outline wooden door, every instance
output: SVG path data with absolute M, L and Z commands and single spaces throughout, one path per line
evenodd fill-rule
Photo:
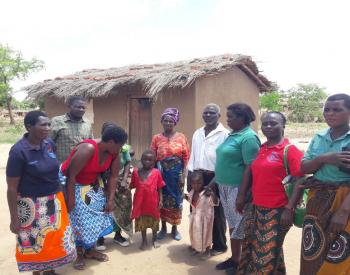
M 129 127 L 129 140 L 132 147 L 135 151 L 135 158 L 140 159 L 142 153 L 145 149 L 149 148 L 151 142 L 152 136 L 152 102 L 150 98 L 130 98 L 130 109 L 129 116 L 130 114 Z

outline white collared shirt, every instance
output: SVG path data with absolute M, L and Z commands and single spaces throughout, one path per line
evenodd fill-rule
M 192 171 L 200 169 L 211 171 L 215 171 L 216 155 L 216 150 L 219 145 L 228 137 L 229 132 L 220 122 L 215 130 L 211 131 L 206 137 L 204 127 L 199 128 L 195 132 L 192 139 L 192 146 L 191 153 L 188 165 L 188 170 Z

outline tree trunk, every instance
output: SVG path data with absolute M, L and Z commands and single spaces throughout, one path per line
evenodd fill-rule
M 7 96 L 6 100 L 7 108 L 10 120 L 10 124 L 13 125 L 15 124 L 15 121 L 13 116 L 11 102 L 12 102 L 12 98 L 11 96 Z

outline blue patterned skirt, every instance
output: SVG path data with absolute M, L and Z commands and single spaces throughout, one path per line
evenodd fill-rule
M 75 206 L 74 210 L 70 214 L 70 218 L 73 231 L 75 239 L 76 245 L 84 248 L 85 249 L 90 249 L 94 247 L 99 237 L 105 236 L 113 232 L 114 222 L 113 214 L 104 212 L 96 211 L 88 206 L 84 201 L 86 190 L 83 190 L 88 186 L 84 185 L 76 184 L 75 187 Z M 104 196 L 101 192 L 100 196 Z M 88 188 L 92 188 L 89 185 Z

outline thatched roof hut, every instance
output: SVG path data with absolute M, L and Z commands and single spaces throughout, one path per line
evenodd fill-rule
M 44 81 L 24 88 L 27 91 L 30 98 L 37 99 L 44 96 L 55 96 L 59 98 L 66 98 L 72 95 L 82 95 L 89 98 L 107 96 L 112 92 L 118 92 L 118 89 L 128 86 L 142 86 L 148 97 L 157 97 L 160 93 L 165 91 L 170 88 L 175 89 L 182 89 L 189 86 L 201 77 L 206 77 L 216 75 L 233 68 L 237 67 L 245 73 L 257 86 L 262 93 L 271 89 L 271 83 L 264 76 L 260 74 L 256 64 L 252 60 L 250 56 L 226 54 L 204 58 L 198 58 L 187 61 L 148 65 L 135 65 L 116 68 L 104 69 L 92 69 L 86 70 L 62 77 Z
M 164 107 L 176 107 L 180 109 L 182 118 L 186 117 L 186 121 L 180 122 L 178 128 L 191 138 L 193 131 L 202 124 L 201 115 L 201 110 L 206 103 L 215 102 L 224 107 L 230 103 L 237 101 L 247 101 L 257 111 L 259 93 L 268 91 L 272 89 L 272 83 L 260 73 L 256 64 L 249 56 L 228 54 L 163 64 L 143 65 L 135 65 L 123 67 L 106 69 L 89 69 L 69 75 L 41 82 L 24 88 L 28 92 L 28 96 L 33 99 L 46 98 L 46 111 L 52 116 L 64 113 L 64 106 L 63 101 L 71 95 L 81 95 L 93 100 L 91 104 L 90 113 L 93 117 L 95 132 L 98 135 L 101 124 L 105 121 L 114 121 L 129 130 L 131 144 L 138 147 L 137 151 L 147 147 L 151 135 L 160 131 L 159 116 Z M 140 133 L 141 129 L 149 129 L 147 133 Z M 140 134 L 143 142 L 139 145 Z M 149 123 L 145 122 L 145 117 L 149 119 Z

